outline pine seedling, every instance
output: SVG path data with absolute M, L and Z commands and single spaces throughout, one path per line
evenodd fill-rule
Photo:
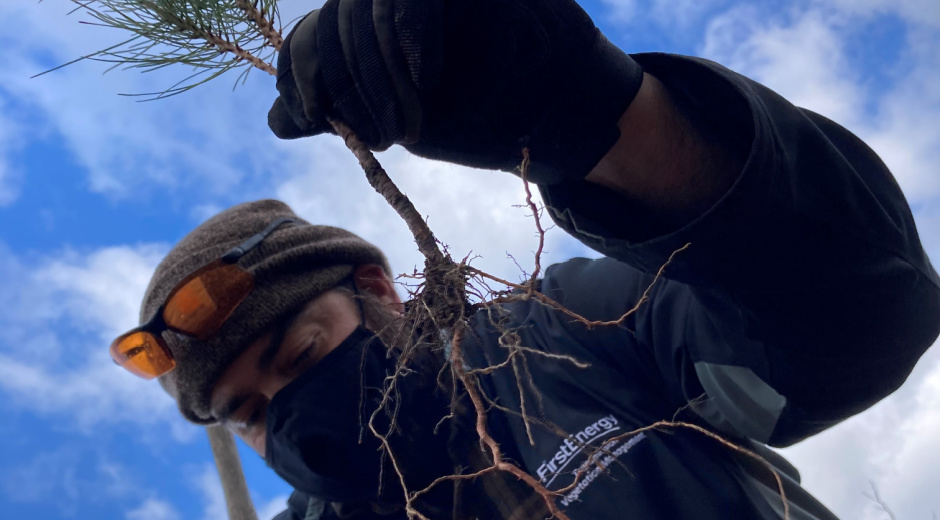
M 282 42 L 280 18 L 276 0 L 93 0 L 87 1 L 71 0 L 78 5 L 74 11 L 83 10 L 95 20 L 80 23 L 118 30 L 130 35 L 117 44 L 78 58 L 43 73 L 47 73 L 83 60 L 91 60 L 112 64 L 108 70 L 121 67 L 147 72 L 174 66 L 183 66 L 191 70 L 190 74 L 161 91 L 129 94 L 155 100 L 183 93 L 231 71 L 240 72 L 234 85 L 242 84 L 254 68 L 276 74 L 273 60 Z
M 487 473 L 504 472 L 527 485 L 544 499 L 546 513 L 560 520 L 568 518 L 555 502 L 562 490 L 551 491 L 513 462 L 504 458 L 499 446 L 487 430 L 487 410 L 501 408 L 485 394 L 478 377 L 496 370 L 513 370 L 521 399 L 527 386 L 535 393 L 524 355 L 548 355 L 563 363 L 585 366 L 574 357 L 548 354 L 520 345 L 517 335 L 498 320 L 497 306 L 524 299 L 532 299 L 590 327 L 620 325 L 646 301 L 650 290 L 680 249 L 671 255 L 638 303 L 618 320 L 606 322 L 591 321 L 569 310 L 536 289 L 545 230 L 538 221 L 540 212 L 532 200 L 526 177 L 528 150 L 519 172 L 526 187 L 526 205 L 532 210 L 540 240 L 533 272 L 527 281 L 518 285 L 469 266 L 468 258 L 456 263 L 439 244 L 430 228 L 408 198 L 400 191 L 365 144 L 342 121 L 330 119 L 333 128 L 358 159 L 372 187 L 384 197 L 406 223 L 425 259 L 425 271 L 408 276 L 418 282 L 409 290 L 412 300 L 411 310 L 401 321 L 405 333 L 413 333 L 401 350 L 398 373 L 387 382 L 382 404 L 371 416 L 368 428 L 383 444 L 391 467 L 402 483 L 406 512 L 411 519 L 430 520 L 419 510 L 420 498 L 435 486 L 447 481 L 474 479 Z M 283 41 L 281 22 L 276 0 L 70 0 L 96 20 L 84 23 L 120 30 L 130 34 L 126 40 L 58 67 L 88 59 L 112 64 L 110 69 L 123 67 L 146 72 L 179 65 L 192 69 L 189 75 L 160 92 L 132 94 L 154 100 L 181 94 L 231 71 L 239 71 L 235 85 L 242 84 L 253 68 L 277 75 L 273 60 Z M 418 348 L 440 348 L 441 343 L 449 344 L 446 375 L 455 397 L 459 392 L 467 397 L 472 407 L 481 452 L 490 465 L 475 472 L 441 477 L 422 490 L 408 489 L 388 440 L 390 430 L 378 428 L 377 420 L 391 397 L 395 396 L 397 375 L 407 373 Z M 492 325 L 505 334 L 508 360 L 497 366 L 467 369 L 460 340 L 472 334 L 468 318 L 478 311 L 488 312 Z M 784 506 L 784 518 L 790 517 L 781 480 L 771 466 L 759 456 L 695 425 L 673 421 L 662 421 L 620 436 L 624 438 L 649 430 L 692 429 L 714 439 L 734 451 L 765 464 L 776 479 Z M 532 421 L 566 436 L 559 428 L 529 415 L 523 405 L 522 416 L 528 430 Z M 604 448 L 586 447 L 590 459 Z M 508 289 L 491 290 L 487 283 L 498 283 Z M 580 470 L 571 486 L 575 486 L 585 472 Z M 471 304 L 467 296 L 474 296 L 478 303 Z

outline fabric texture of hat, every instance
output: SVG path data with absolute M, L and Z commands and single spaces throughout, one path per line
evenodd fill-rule
M 198 424 L 216 423 L 210 412 L 211 389 L 232 362 L 256 339 L 272 326 L 320 294 L 335 287 L 350 276 L 357 265 L 378 264 L 391 277 L 388 261 L 379 249 L 352 233 L 335 227 L 312 225 L 302 220 L 284 203 L 272 199 L 240 204 L 222 212 L 203 223 L 177 244 L 157 267 L 145 294 L 140 313 L 141 324 L 147 321 L 160 306 L 178 282 L 193 271 L 214 260 L 261 230 L 278 218 L 296 218 L 298 222 L 284 223 L 238 261 L 238 265 L 253 274 L 255 281 L 254 289 L 213 337 L 206 341 L 200 341 L 167 331 L 162 334 L 177 363 L 175 369 L 159 378 L 160 385 L 177 400 L 180 411 L 187 419 Z

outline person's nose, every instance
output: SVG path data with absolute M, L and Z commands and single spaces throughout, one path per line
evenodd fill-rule
M 292 378 L 277 374 L 271 374 L 260 382 L 259 389 L 262 395 L 270 402 L 278 392 L 288 385 L 292 380 Z

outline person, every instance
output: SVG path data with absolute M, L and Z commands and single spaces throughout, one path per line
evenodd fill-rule
M 330 0 L 300 21 L 284 41 L 278 60 L 277 96 L 267 121 L 277 137 L 297 138 L 332 132 L 331 120 L 342 120 L 374 151 L 397 144 L 422 157 L 518 173 L 525 149 L 530 159 L 525 178 L 537 184 L 554 223 L 605 257 L 598 260 L 574 259 L 546 268 L 537 290 L 588 320 L 613 320 L 617 325 L 592 327 L 530 297 L 487 307 L 465 317 L 471 333 L 460 342 L 461 366 L 451 365 L 454 345 L 410 342 L 417 335 L 381 250 L 346 230 L 306 223 L 281 202 L 266 200 L 237 205 L 208 220 L 177 244 L 157 268 L 143 301 L 140 327 L 114 341 L 111 352 L 119 363 L 145 377 L 158 377 L 188 420 L 228 425 L 296 490 L 283 519 L 397 518 L 540 519 L 552 516 L 545 501 L 530 485 L 504 471 L 485 471 L 493 462 L 478 433 L 482 424 L 503 455 L 552 493 L 554 504 L 571 519 L 831 519 L 836 517 L 801 487 L 798 471 L 769 448 L 796 444 L 873 405 L 899 387 L 940 332 L 940 280 L 922 248 L 909 207 L 892 175 L 871 149 L 844 128 L 709 60 L 660 53 L 626 54 L 608 41 L 574 0 Z M 470 372 L 486 401 L 485 420 L 479 425 L 468 395 L 453 374 Z M 713 433 L 762 457 L 760 462 L 702 432 Z M 636 430 L 664 421 L 692 424 Z

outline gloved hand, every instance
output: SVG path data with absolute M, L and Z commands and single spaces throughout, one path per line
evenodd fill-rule
M 643 75 L 637 63 L 607 40 L 574 0 L 328 0 L 321 9 L 309 13 L 286 37 L 278 59 L 277 98 L 269 114 L 269 125 L 278 137 L 291 139 L 333 131 L 325 118 L 334 116 L 349 125 L 370 148 L 381 151 L 398 142 L 417 155 L 476 167 L 512 171 L 521 163 L 523 147 L 530 148 L 529 180 L 545 185 L 584 177 L 619 138 L 617 122 L 638 91 Z

